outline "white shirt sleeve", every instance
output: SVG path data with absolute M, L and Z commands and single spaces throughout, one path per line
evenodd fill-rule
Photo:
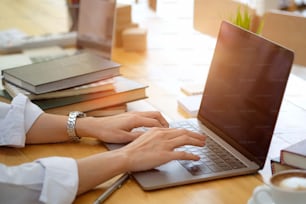
M 0 203 L 56 203 L 61 204 L 72 203 L 77 193 L 78 185 L 78 173 L 77 164 L 74 159 L 61 157 L 48 157 L 32 162 L 10 167 L 0 164 Z M 35 121 L 43 111 L 29 100 L 25 95 L 18 95 L 12 100 L 11 104 L 0 103 L 0 146 L 8 146 L 23 147 L 25 143 L 26 132 L 28 131 Z
M 27 131 L 28 131 L 35 121 L 43 111 L 39 107 L 32 103 L 26 96 L 20 94 L 12 100 L 11 104 L 0 103 L 0 125 L 1 129 L 0 134 L 0 146 L 10 146 L 23 147 L 25 144 L 25 136 Z
M 68 204 L 73 202 L 77 193 L 78 185 L 78 178 L 77 165 L 75 159 L 60 157 L 50 157 L 48 158 L 40 159 L 34 162 L 24 164 L 17 166 L 8 167 L 4 165 L 0 164 L 0 203 L 12 204 L 19 203 L 33 204 L 37 203 Z

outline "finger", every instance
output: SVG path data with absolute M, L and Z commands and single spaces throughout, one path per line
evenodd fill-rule
M 172 161 L 173 160 L 194 160 L 196 161 L 200 159 L 201 158 L 197 155 L 183 151 L 175 151 L 171 152 Z
M 183 135 L 187 135 L 193 138 L 200 139 L 198 140 L 203 140 L 203 139 L 205 140 L 207 136 L 199 133 L 198 132 L 194 132 L 189 130 L 183 129 L 176 129 L 181 131 L 181 133 L 179 134 Z
M 201 140 L 206 140 L 207 136 L 199 133 L 198 132 L 188 131 L 188 135 L 193 138 Z
M 124 132 L 126 142 L 130 142 L 136 139 L 143 134 L 145 133 L 141 131 L 134 131 L 132 132 Z
M 169 123 L 167 121 L 162 115 L 160 112 L 156 111 L 147 111 L 145 112 L 137 112 L 141 115 L 145 117 L 152 118 L 152 119 L 156 119 L 161 125 L 161 127 L 169 127 Z
M 152 128 L 151 131 L 160 131 L 161 136 L 165 138 L 171 139 L 185 135 L 189 135 L 187 136 L 194 138 L 201 140 L 205 140 L 206 138 L 206 136 L 201 134 L 184 129 L 168 128 Z
M 133 140 L 137 138 L 146 132 L 143 131 L 133 131 L 129 133 L 131 136 L 132 139 L 133 137 Z
M 145 127 L 155 127 L 164 128 L 164 124 L 160 123 L 160 121 L 154 118 L 144 117 L 140 117 L 139 119 L 138 117 L 137 123 L 135 120 L 136 124 L 134 124 L 138 127 L 142 126 Z
M 104 138 L 104 142 L 117 143 L 127 143 L 132 141 L 139 137 L 142 133 L 140 132 L 130 132 L 119 130 L 114 132 L 113 133 L 113 137 L 112 137 L 105 139 Z
M 195 138 L 190 137 L 186 135 L 184 136 L 178 137 L 171 140 L 169 140 L 168 144 L 171 149 L 172 149 L 183 146 L 184 145 L 190 145 L 202 147 L 205 145 L 205 140 L 203 140 Z

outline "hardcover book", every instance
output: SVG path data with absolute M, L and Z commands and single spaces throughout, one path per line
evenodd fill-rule
M 281 163 L 284 164 L 285 164 L 299 168 L 306 169 L 306 139 L 305 139 L 290 146 L 286 148 L 281 150 L 280 157 Z
M 87 116 L 99 117 L 103 117 L 108 116 L 119 114 L 127 112 L 127 104 L 125 103 L 126 104 L 121 104 L 109 107 L 98 109 L 90 111 L 85 112 Z
M 299 169 L 285 164 L 282 164 L 280 161 L 280 157 L 275 157 L 277 158 L 272 158 L 270 161 L 271 166 L 271 170 L 272 174 L 274 174 L 278 173 L 282 171 L 288 170 Z
M 137 82 L 124 77 L 119 76 L 114 78 L 114 89 L 100 92 L 75 96 L 58 98 L 50 99 L 36 100 L 32 100 L 32 102 L 39 106 L 43 110 L 48 113 L 52 113 L 56 114 L 67 115 L 71 111 L 76 111 L 76 110 L 89 113 L 91 115 L 99 116 L 104 115 L 110 115 L 124 112 L 127 110 L 126 103 L 143 99 L 147 98 L 146 93 L 146 88 L 149 86 L 141 84 Z M 1 90 L 0 95 L 0 101 L 8 103 L 13 99 L 5 90 Z
M 112 61 L 105 59 L 101 56 L 89 52 L 85 52 L 74 55 L 55 59 L 48 61 L 21 66 L 2 70 L 3 79 L 22 88 L 35 94 L 39 94 L 59 90 L 90 83 L 104 79 L 110 78 L 120 74 L 120 65 Z
M 103 80 L 99 81 L 88 84 L 78 86 L 66 89 L 39 94 L 34 94 L 14 85 L 6 81 L 3 81 L 3 86 L 8 93 L 9 93 L 11 97 L 15 97 L 16 96 L 20 93 L 27 96 L 30 100 L 39 100 L 44 99 L 59 98 L 63 97 L 79 95 L 92 93 L 104 91 L 113 90 L 114 88 L 114 78 L 110 78 Z
M 132 80 L 128 79 L 124 77 L 116 77 L 114 84 L 114 90 L 99 92 L 95 93 L 76 96 L 44 100 L 33 100 L 33 102 L 42 108 L 45 112 L 57 114 L 67 115 L 71 111 L 76 111 L 76 110 L 84 112 L 115 106 L 126 103 L 138 100 L 147 98 L 146 91 L 147 85 L 144 85 Z

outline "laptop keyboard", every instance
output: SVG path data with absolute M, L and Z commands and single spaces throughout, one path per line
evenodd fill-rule
M 211 173 L 215 172 L 219 172 L 228 170 L 237 169 L 245 167 L 245 165 L 229 152 L 223 148 L 213 140 L 211 138 L 207 137 L 206 141 L 206 145 L 204 147 L 200 147 L 188 145 L 177 148 L 176 151 L 184 151 L 192 153 L 198 155 L 201 159 L 197 161 L 183 160 L 178 161 L 181 165 L 193 175 L 199 175 Z M 199 130 L 187 121 L 181 121 L 170 124 L 172 128 L 182 128 L 197 132 L 201 132 Z

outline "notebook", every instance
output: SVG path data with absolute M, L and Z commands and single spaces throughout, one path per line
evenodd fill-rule
M 180 147 L 175 151 L 191 151 L 201 155 L 201 161 L 173 161 L 148 171 L 131 173 L 134 178 L 144 190 L 151 190 L 229 177 L 254 173 L 263 168 L 267 155 L 284 93 L 294 57 L 293 52 L 277 44 L 225 21 L 221 24 L 213 57 L 204 90 L 197 118 L 172 123 L 171 127 L 193 129 L 207 135 L 207 141 L 205 147 L 198 148 L 191 146 Z M 111 149 L 120 147 L 118 145 L 106 144 Z

